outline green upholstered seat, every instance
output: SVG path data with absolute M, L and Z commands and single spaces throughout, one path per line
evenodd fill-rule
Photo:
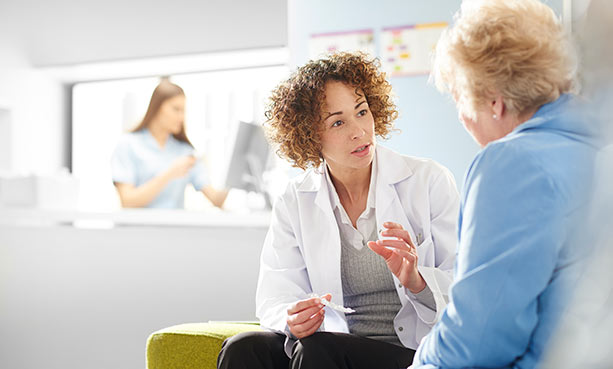
M 173 326 L 152 333 L 147 340 L 147 369 L 215 369 L 218 354 L 225 339 L 239 333 L 250 331 L 262 330 L 256 322 L 211 322 L 207 323 L 192 323 Z

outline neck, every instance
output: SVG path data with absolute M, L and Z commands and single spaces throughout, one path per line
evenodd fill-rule
M 335 170 L 328 166 L 329 173 L 340 199 L 343 204 L 354 204 L 362 201 L 365 203 L 368 196 L 371 174 L 372 162 L 368 167 L 360 169 L 346 170 L 347 171 Z
M 517 124 L 514 126 L 516 127 L 531 119 L 534 115 L 538 109 L 537 110 L 536 108 L 531 110 L 517 116 Z
M 510 120 L 509 122 L 510 128 L 509 133 L 518 126 L 529 120 L 533 117 L 537 110 L 538 109 L 533 109 L 531 110 L 521 114 L 510 116 Z
M 480 145 L 483 147 L 488 143 L 494 140 L 504 137 L 510 133 L 517 127 L 532 118 L 535 113 L 536 113 L 536 109 L 534 109 L 529 111 L 522 114 L 516 115 L 512 115 L 508 114 L 500 121 L 495 123 L 499 123 L 493 126 L 496 131 L 495 131 L 493 135 L 493 139 L 484 144 Z
M 156 141 L 160 146 L 160 147 L 164 147 L 168 139 L 170 134 L 169 132 L 165 130 L 160 128 L 158 125 L 153 122 L 151 122 L 151 124 L 147 128 Z

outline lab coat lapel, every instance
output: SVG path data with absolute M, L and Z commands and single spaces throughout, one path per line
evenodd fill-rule
M 323 171 L 323 166 L 316 171 L 310 173 L 310 184 L 305 181 L 298 191 L 306 213 L 302 224 L 303 238 L 305 246 L 304 251 L 308 255 L 305 255 L 309 269 L 309 275 L 313 292 L 321 294 L 328 292 L 332 294 L 332 301 L 342 305 L 343 301 L 340 265 L 341 250 L 340 245 L 340 235 L 330 200 L 329 191 Z
M 395 222 L 401 224 L 405 230 L 407 230 L 411 236 L 412 240 L 415 240 L 415 234 L 402 205 L 401 197 L 406 201 L 410 201 L 410 194 L 399 194 L 396 189 L 396 184 L 402 181 L 412 175 L 412 170 L 401 156 L 386 148 L 378 146 L 376 150 L 377 169 L 376 188 L 376 216 L 378 231 L 383 230 L 383 223 L 389 221 Z

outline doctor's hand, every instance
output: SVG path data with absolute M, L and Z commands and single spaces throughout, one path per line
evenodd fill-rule
M 167 171 L 167 175 L 172 179 L 184 177 L 189 172 L 196 162 L 196 158 L 193 156 L 184 156 L 175 160 Z
M 401 225 L 393 222 L 386 222 L 382 225 L 387 229 L 381 232 L 381 235 L 387 237 L 394 237 L 397 239 L 386 239 L 367 242 L 370 249 L 384 258 L 387 264 L 388 268 L 410 292 L 414 294 L 422 291 L 426 286 L 425 281 L 419 272 L 417 267 L 418 263 L 418 255 L 415 247 L 411 240 L 408 232 L 403 229 Z
M 287 324 L 290 331 L 293 335 L 299 339 L 309 336 L 315 332 L 316 332 L 323 322 L 325 314 L 324 305 L 320 302 L 320 298 L 316 297 L 298 301 L 289 307 L 287 311 Z M 330 301 L 331 297 L 330 293 L 321 297 L 329 301 Z

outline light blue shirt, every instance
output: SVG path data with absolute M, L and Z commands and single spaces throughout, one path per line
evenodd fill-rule
M 169 136 L 165 145 L 162 149 L 147 128 L 136 132 L 129 133 L 122 136 L 112 156 L 111 164 L 113 182 L 131 184 L 137 187 L 145 183 L 169 169 L 175 160 L 181 157 L 195 154 L 193 146 Z M 167 208 L 180 209 L 184 207 L 184 191 L 189 182 L 199 191 L 209 183 L 203 163 L 199 159 L 186 176 L 171 180 L 155 199 L 145 207 L 152 208 Z
M 454 282 L 450 288 L 450 301 L 439 321 L 419 347 L 414 364 L 417 368 L 532 368 L 536 366 L 563 310 L 569 302 L 569 294 L 583 267 L 583 261 L 591 245 L 581 242 L 583 227 L 581 221 L 588 205 L 596 150 L 591 123 L 582 112 L 576 99 L 564 94 L 557 100 L 541 107 L 532 118 L 501 139 L 490 143 L 478 153 L 466 174 L 462 198 L 458 228 L 459 243 Z

